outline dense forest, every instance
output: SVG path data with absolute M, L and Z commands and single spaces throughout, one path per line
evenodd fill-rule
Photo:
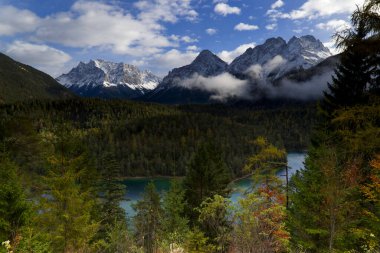
M 224 158 L 234 177 L 243 176 L 242 170 L 246 157 L 254 151 L 250 142 L 258 136 L 267 136 L 269 140 L 278 146 L 291 150 L 305 150 L 309 142 L 309 136 L 316 117 L 316 106 L 312 104 L 290 105 L 284 105 L 270 109 L 260 109 L 222 105 L 196 106 L 181 106 L 173 107 L 124 101 L 112 101 L 92 99 L 75 99 L 58 101 L 38 101 L 7 105 L 0 107 L 4 144 L 17 161 L 18 149 L 21 145 L 26 150 L 34 149 L 33 160 L 42 161 L 44 156 L 44 143 L 53 140 L 45 138 L 59 138 L 62 133 L 62 128 L 78 137 L 87 149 L 89 159 L 93 161 L 97 167 L 99 157 L 106 153 L 113 153 L 119 165 L 122 176 L 181 176 L 185 174 L 187 164 L 200 143 L 212 140 L 220 148 Z M 13 140 L 26 137 L 32 142 L 26 145 Z M 34 144 L 32 148 L 26 146 Z M 19 164 L 23 167 L 21 159 Z
M 344 51 L 334 77 L 317 108 L 304 106 L 300 108 L 291 106 L 266 109 L 233 107 L 216 105 L 203 107 L 197 106 L 170 107 L 132 102 L 92 100 L 39 101 L 5 105 L 1 107 L 0 184 L 0 239 L 3 243 L 0 252 L 81 252 L 145 252 L 149 253 L 168 252 L 237 252 L 241 253 L 288 252 L 380 252 L 380 27 L 380 0 L 368 0 L 352 14 L 352 28 L 337 35 L 337 41 Z M 184 175 L 182 179 L 173 179 L 170 190 L 162 196 L 152 183 L 147 186 L 140 201 L 134 205 L 136 216 L 127 217 L 120 205 L 127 189 L 119 182 L 120 176 L 143 175 Z M 307 145 L 308 151 L 305 168 L 297 172 L 286 186 L 274 173 L 285 165 L 286 149 L 304 149 Z M 243 174 L 251 174 L 255 186 L 234 204 L 228 198 L 230 191 L 228 185 L 233 178 Z

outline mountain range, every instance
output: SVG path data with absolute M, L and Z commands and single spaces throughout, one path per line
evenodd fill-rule
M 142 71 L 133 65 L 121 63 L 117 63 L 101 60 L 92 60 L 88 63 L 80 62 L 78 66 L 72 69 L 69 73 L 61 75 L 57 79 L 58 82 L 80 96 L 87 97 L 118 98 L 126 98 L 130 99 L 139 97 L 156 88 L 161 79 L 148 71 Z
M 137 67 L 129 64 L 117 63 L 101 60 L 92 60 L 87 63 L 81 62 L 69 72 L 60 76 L 56 80 L 45 74 L 26 65 L 21 64 L 2 54 L 0 56 L 0 87 L 1 91 L 0 102 L 5 103 L 27 99 L 44 98 L 58 98 L 75 97 L 71 92 L 83 97 L 97 97 L 109 99 L 130 99 L 151 102 L 173 104 L 207 103 L 236 100 L 257 100 L 261 98 L 285 98 L 307 100 L 319 98 L 332 76 L 336 65 L 339 61 L 339 56 L 333 56 L 330 52 L 320 41 L 310 36 L 294 37 L 287 42 L 280 37 L 268 39 L 261 45 L 248 49 L 229 64 L 225 62 L 209 50 L 204 50 L 188 65 L 171 70 L 163 79 L 146 70 L 142 71 Z

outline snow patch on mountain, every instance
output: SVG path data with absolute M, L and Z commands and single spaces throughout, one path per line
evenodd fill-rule
M 57 81 L 66 87 L 72 89 L 87 88 L 85 89 L 98 88 L 100 86 L 103 88 L 109 88 L 123 86 L 123 88 L 128 88 L 138 93 L 143 94 L 148 91 L 155 89 L 161 80 L 161 79 L 149 71 L 142 71 L 135 66 L 122 63 L 117 63 L 101 60 L 92 60 L 87 63 L 80 62 L 78 66 L 74 68 L 68 73 L 64 74 L 57 78 Z
M 159 85 L 158 89 L 160 90 L 168 88 L 172 88 L 176 86 L 181 86 L 182 81 L 186 79 L 191 79 L 195 75 L 197 75 L 205 77 L 216 76 L 226 72 L 228 64 L 222 60 L 217 56 L 208 50 L 205 50 L 201 52 L 191 64 L 178 68 L 173 69 L 163 80 L 161 84 Z
M 250 74 L 250 69 L 258 69 L 258 66 L 266 70 L 261 78 L 267 78 L 274 80 L 290 72 L 310 68 L 321 62 L 332 55 L 328 48 L 325 47 L 322 42 L 310 35 L 299 37 L 293 37 L 287 42 L 283 39 L 281 37 L 268 39 L 265 43 L 254 48 L 250 48 L 242 55 L 238 57 L 232 62 L 228 68 L 228 71 L 233 74 L 239 76 L 245 76 L 246 74 Z M 268 65 L 282 58 L 282 64 L 276 66 L 276 68 L 269 69 Z

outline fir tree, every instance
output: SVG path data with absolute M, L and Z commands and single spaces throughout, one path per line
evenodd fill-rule
M 43 178 L 44 187 L 45 191 L 40 198 L 40 210 L 41 214 L 37 218 L 42 230 L 47 233 L 52 244 L 54 252 L 81 252 L 89 250 L 91 241 L 94 237 L 98 229 L 99 225 L 92 215 L 96 203 L 96 199 L 92 185 L 94 184 L 93 175 L 89 175 L 88 164 L 88 156 L 80 142 L 79 133 L 68 130 L 68 125 L 63 125 L 58 128 L 54 150 L 54 154 L 47 158 L 47 173 Z
M 163 213 L 161 206 L 161 202 L 160 197 L 152 181 L 147 185 L 143 194 L 143 198 L 134 205 L 133 207 L 136 212 L 136 216 L 133 218 L 136 231 L 136 237 L 138 244 L 144 248 L 145 252 L 150 253 L 156 252 L 160 238 L 160 233 L 162 226 L 161 222 Z
M 341 57 L 341 62 L 338 66 L 333 77 L 333 82 L 328 85 L 328 91 L 324 93 L 325 97 L 321 108 L 325 111 L 324 116 L 330 115 L 334 111 L 338 109 L 357 104 L 364 103 L 367 101 L 367 93 L 368 86 L 371 80 L 371 75 L 368 55 L 362 52 L 356 47 L 351 47 L 345 51 Z
M 93 220 L 91 214 L 95 204 L 92 196 L 90 192 L 82 188 L 79 180 L 83 171 L 76 167 L 74 161 L 62 159 L 50 158 L 51 169 L 45 178 L 46 188 L 48 189 L 41 200 L 41 210 L 42 214 L 38 218 L 42 228 L 48 233 L 55 252 L 82 252 L 89 248 L 90 241 L 96 234 L 98 227 L 98 223 Z
M 229 246 L 231 242 L 230 231 L 231 233 L 232 227 L 230 202 L 231 201 L 219 195 L 215 195 L 211 198 L 207 198 L 201 205 L 199 209 L 198 207 L 199 215 L 198 221 L 201 229 L 210 240 L 210 243 L 212 243 L 216 249 L 215 252 L 228 252 Z
M 167 243 L 172 244 L 180 245 L 184 243 L 185 237 L 189 229 L 188 226 L 188 220 L 185 215 L 185 211 L 186 205 L 184 197 L 185 192 L 184 191 L 181 184 L 178 180 L 172 180 L 171 185 L 169 190 L 164 197 L 163 202 L 163 211 L 162 228 L 164 236 L 166 237 Z
M 18 168 L 6 155 L 0 153 L 0 242 L 10 240 L 12 244 L 24 225 L 27 223 L 30 217 L 30 206 L 26 200 L 17 172 Z
M 99 166 L 102 174 L 101 179 L 101 185 L 100 189 L 101 197 L 101 206 L 100 210 L 101 216 L 101 222 L 99 232 L 100 239 L 105 237 L 105 232 L 111 227 L 117 225 L 114 223 L 121 223 L 126 225 L 126 219 L 127 219 L 125 211 L 120 205 L 120 202 L 124 200 L 126 193 L 126 189 L 125 185 L 120 182 L 120 166 L 113 155 L 109 153 L 104 155 L 101 157 Z
M 216 147 L 211 144 L 202 144 L 193 157 L 188 168 L 186 176 L 184 180 L 185 196 L 188 206 L 189 215 L 191 220 L 196 220 L 197 215 L 194 209 L 200 206 L 201 203 L 207 198 L 217 195 L 226 196 L 228 193 L 227 186 L 230 181 L 230 177 L 227 166 L 223 160 L 220 152 Z

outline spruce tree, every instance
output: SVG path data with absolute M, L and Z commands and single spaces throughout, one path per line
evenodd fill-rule
M 91 178 L 95 176 L 90 171 L 87 153 L 80 140 L 80 132 L 71 131 L 68 124 L 57 127 L 56 140 L 54 147 L 54 153 L 47 158 L 47 173 L 42 177 L 44 192 L 40 198 L 40 208 L 41 215 L 37 216 L 37 223 L 41 225 L 41 229 L 47 233 L 52 244 L 54 252 L 80 252 L 89 250 L 91 241 L 96 234 L 99 224 L 93 216 L 96 198 L 93 188 L 94 180 Z
M 230 200 L 219 195 L 215 195 L 211 198 L 208 198 L 202 202 L 200 207 L 198 208 L 199 216 L 198 220 L 200 228 L 204 232 L 205 236 L 209 238 L 211 243 L 215 246 L 215 252 L 228 252 L 229 247 L 231 242 L 231 238 L 230 233 L 232 229 L 232 220 L 231 205 Z
M 47 176 L 44 178 L 46 190 L 45 194 L 41 197 L 41 214 L 38 218 L 42 228 L 48 233 L 55 252 L 79 252 L 87 250 L 90 242 L 97 232 L 98 227 L 98 223 L 92 219 L 91 214 L 95 204 L 91 192 L 82 188 L 80 182 L 81 173 L 84 173 L 75 165 L 79 158 L 78 156 L 74 161 L 70 159 L 52 157 L 50 160 L 50 169 Z
M 29 216 L 30 206 L 26 200 L 17 172 L 18 168 L 6 155 L 0 153 L 0 241 L 2 242 L 8 240 L 13 244 L 15 239 L 20 232 L 22 228 L 28 221 L 30 217 Z
M 289 226 L 291 230 L 293 245 L 299 245 L 311 252 L 331 251 L 354 252 L 376 252 L 373 237 L 378 237 L 378 230 L 373 226 L 379 218 L 375 211 L 378 195 L 366 196 L 367 185 L 373 186 L 374 175 L 368 163 L 380 149 L 378 134 L 379 130 L 379 100 L 373 95 L 376 88 L 376 75 L 378 63 L 378 30 L 370 27 L 375 24 L 367 21 L 375 16 L 367 12 L 369 4 L 377 1 L 376 5 L 380 6 L 378 0 L 366 1 L 364 8 L 359 8 L 353 15 L 353 29 L 338 37 L 345 50 L 342 56 L 341 64 L 337 68 L 336 74 L 322 104 L 323 119 L 316 130 L 313 139 L 313 145 L 309 151 L 304 170 L 300 171 L 292 180 Z
M 341 55 L 341 61 L 335 72 L 332 83 L 328 84 L 328 91 L 324 91 L 324 99 L 322 105 L 325 115 L 331 115 L 331 113 L 338 109 L 357 104 L 364 103 L 367 101 L 367 93 L 368 86 L 371 80 L 371 74 L 368 55 L 359 50 L 358 47 L 351 46 Z
M 197 220 L 197 213 L 193 210 L 196 208 L 207 198 L 217 195 L 225 196 L 229 193 L 227 187 L 230 181 L 230 174 L 226 165 L 218 148 L 209 143 L 200 146 L 190 162 L 184 182 L 185 194 L 185 198 L 187 202 L 189 215 L 191 221 Z
M 185 200 L 185 193 L 183 188 L 181 184 L 178 180 L 172 180 L 171 185 L 169 190 L 166 194 L 163 199 L 163 210 L 162 229 L 167 243 L 172 244 L 181 245 L 184 241 L 186 234 L 189 230 L 188 225 L 188 220 L 185 214 L 186 203 Z
M 162 217 L 163 213 L 161 205 L 161 200 L 159 195 L 153 182 L 150 182 L 145 188 L 142 199 L 136 203 L 133 207 L 136 212 L 134 219 L 133 217 L 136 233 L 136 237 L 138 244 L 144 248 L 145 252 L 152 253 L 156 251 L 158 247 L 158 243 L 161 237 L 160 232 L 162 228 Z
M 101 184 L 100 190 L 101 206 L 100 210 L 101 222 L 99 232 L 99 237 L 104 238 L 106 231 L 111 227 L 117 225 L 114 223 L 122 223 L 126 226 L 126 219 L 127 219 L 125 210 L 120 206 L 120 202 L 125 199 L 126 192 L 126 188 L 124 184 L 120 180 L 120 166 L 113 154 L 109 153 L 103 155 L 100 159 L 100 164 L 98 165 L 102 175 L 100 184 Z

